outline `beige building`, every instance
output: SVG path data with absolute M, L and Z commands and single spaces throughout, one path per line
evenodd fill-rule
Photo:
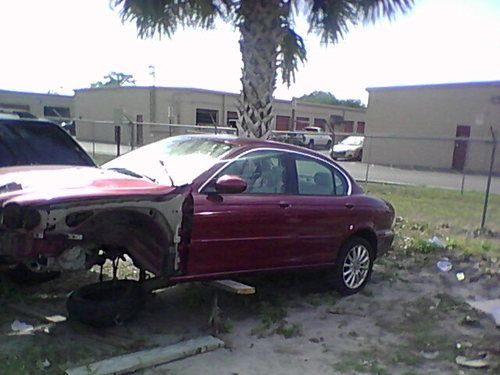
M 237 117 L 238 94 L 189 88 L 147 87 L 129 87 L 76 89 L 74 96 L 28 93 L 0 90 L 0 108 L 27 111 L 38 117 L 61 121 L 75 119 L 77 126 L 77 138 L 82 141 L 115 142 L 115 124 L 121 123 L 121 140 L 123 144 L 130 144 L 132 139 L 136 138 L 137 129 L 131 124 L 142 118 L 143 123 L 143 142 L 148 143 L 167 136 L 187 132 L 186 128 L 171 126 L 150 125 L 152 123 L 186 125 L 203 125 L 211 127 L 234 127 Z M 289 101 L 276 99 L 273 104 L 276 130 L 286 131 L 293 130 L 300 130 L 307 126 L 319 126 L 328 131 L 328 124 L 334 124 L 336 132 L 364 132 L 366 110 L 347 107 L 309 103 L 298 100 Z
M 51 94 L 43 94 L 19 92 L 12 91 L 0 90 L 0 109 L 16 110 L 29 112 L 38 117 L 57 119 L 64 118 L 73 118 L 73 96 L 67 96 Z
M 492 150 L 491 135 L 490 126 L 494 129 L 496 136 L 500 139 L 500 81 L 491 82 L 464 83 L 398 87 L 368 88 L 369 98 L 366 120 L 368 124 L 366 135 L 375 137 L 366 140 L 363 160 L 370 163 L 390 165 L 462 170 L 477 172 L 488 171 Z M 496 173 L 500 172 L 500 150 L 497 150 L 494 167 Z
M 187 88 L 145 87 L 135 87 L 128 87 L 86 89 L 76 90 L 74 103 L 75 109 L 75 116 L 78 120 L 78 138 L 84 140 L 94 140 L 104 142 L 112 142 L 114 138 L 114 127 L 103 124 L 90 126 L 86 119 L 113 121 L 116 115 L 115 109 L 121 109 L 126 117 L 132 121 L 142 118 L 145 123 L 203 125 L 223 127 L 228 126 L 234 126 L 237 117 L 238 94 Z M 300 130 L 307 126 L 320 126 L 327 130 L 326 124 L 336 122 L 339 130 L 356 131 L 364 131 L 366 110 L 347 107 L 326 105 L 295 101 L 275 100 L 273 104 L 276 130 Z M 146 142 L 159 138 L 160 129 L 146 124 L 144 128 Z M 126 143 L 130 139 L 126 130 L 122 138 Z M 167 127 L 164 131 L 172 132 Z

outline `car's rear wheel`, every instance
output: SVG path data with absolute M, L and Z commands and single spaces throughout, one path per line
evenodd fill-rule
M 359 292 L 366 284 L 369 281 L 372 271 L 374 259 L 374 251 L 371 244 L 363 238 L 359 237 L 352 237 L 341 248 L 337 257 L 336 264 L 330 276 L 330 281 L 337 290 L 343 295 L 350 295 Z
M 85 324 L 96 327 L 109 327 L 121 324 L 130 320 L 140 311 L 144 304 L 146 294 L 141 283 L 131 280 L 112 280 L 88 285 L 74 291 L 69 296 L 66 305 L 70 318 Z
M 313 149 L 314 149 L 314 140 L 310 140 L 308 144 L 308 148 Z

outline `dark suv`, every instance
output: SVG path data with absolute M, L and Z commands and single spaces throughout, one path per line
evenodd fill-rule
M 21 118 L 17 115 L 0 113 L 0 176 L 4 167 L 41 164 L 48 165 L 61 165 L 96 166 L 94 162 L 81 146 L 64 130 L 58 125 L 48 121 L 29 118 Z M 4 269 L 13 281 L 20 283 L 34 283 L 46 281 L 58 276 L 59 272 L 39 272 L 22 264 L 7 264 L 0 259 L 0 270 Z
M 57 124 L 45 120 L 31 119 L 19 119 L 7 117 L 3 118 L 0 114 L 0 167 L 40 164 L 69 165 L 95 166 L 94 162 L 81 146 L 66 132 Z

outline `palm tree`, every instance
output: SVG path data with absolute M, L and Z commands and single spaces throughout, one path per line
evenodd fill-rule
M 279 70 L 283 81 L 288 85 L 295 79 L 294 75 L 298 68 L 298 63 L 306 61 L 306 50 L 303 39 L 294 31 L 294 16 L 305 16 L 309 24 L 309 31 L 320 35 L 322 43 L 334 43 L 346 33 L 350 27 L 362 22 L 373 21 L 385 17 L 391 19 L 398 12 L 406 12 L 412 5 L 414 0 L 112 0 L 114 7 L 118 9 L 123 22 L 135 21 L 139 37 L 146 38 L 164 34 L 169 37 L 174 34 L 178 26 L 210 28 L 214 26 L 215 20 L 219 18 L 234 25 L 240 32 L 240 47 L 243 63 L 241 82 L 242 88 L 238 106 L 239 118 L 237 126 L 241 135 L 252 137 L 267 138 L 274 127 L 274 120 L 272 114 L 272 99 Z

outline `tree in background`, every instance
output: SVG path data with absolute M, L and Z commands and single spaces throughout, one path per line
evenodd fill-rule
M 131 75 L 119 72 L 112 72 L 107 75 L 103 78 L 107 81 L 98 81 L 91 84 L 91 88 L 110 87 L 119 87 L 129 85 L 135 85 L 135 80 L 133 79 L 133 75 Z
M 237 124 L 240 134 L 252 137 L 267 138 L 274 127 L 272 112 L 272 99 L 276 84 L 277 72 L 281 72 L 282 81 L 289 86 L 294 80 L 298 65 L 306 61 L 306 48 L 302 37 L 296 33 L 294 20 L 295 16 L 303 16 L 307 19 L 310 32 L 320 35 L 322 43 L 335 43 L 353 26 L 361 22 L 372 21 L 385 17 L 390 19 L 398 12 L 404 12 L 412 6 L 414 0 L 112 0 L 114 7 L 118 8 L 123 22 L 134 21 L 140 37 L 147 38 L 157 35 L 164 35 L 171 37 L 179 27 L 200 27 L 208 29 L 213 27 L 217 17 L 233 25 L 240 31 L 240 47 L 243 63 L 241 82 L 242 88 L 238 106 L 239 118 Z
M 303 101 L 322 104 L 335 105 L 345 106 L 355 108 L 366 108 L 364 104 L 358 99 L 337 99 L 332 93 L 328 92 L 318 91 L 313 92 L 302 96 L 298 99 Z

